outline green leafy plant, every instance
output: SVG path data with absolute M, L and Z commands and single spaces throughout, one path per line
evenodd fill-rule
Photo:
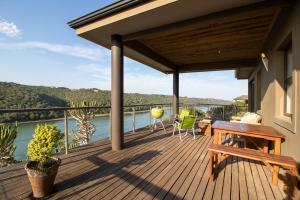
M 15 140 L 17 135 L 18 129 L 17 131 L 17 126 L 3 124 L 1 125 L 0 126 L 0 167 L 4 167 L 15 161 L 14 160 L 13 155 L 16 149 L 16 145 L 14 143 Z
M 35 132 L 33 137 L 30 141 L 28 145 L 28 151 L 27 153 L 30 160 L 38 162 L 38 167 L 43 168 L 47 167 L 47 162 L 49 157 L 53 156 L 55 148 L 57 148 L 59 144 L 59 142 L 63 136 L 62 132 L 54 125 L 42 124 L 38 124 L 35 130 Z

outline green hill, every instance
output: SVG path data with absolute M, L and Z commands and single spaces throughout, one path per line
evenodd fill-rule
M 70 102 L 95 101 L 101 106 L 110 106 L 110 91 L 93 88 L 89 89 L 71 89 L 60 87 L 31 86 L 5 82 L 0 82 L 0 109 L 17 108 L 40 108 L 63 107 L 69 106 Z M 124 94 L 124 105 L 149 104 L 157 104 L 162 103 L 166 104 L 172 102 L 172 96 L 168 95 L 146 94 L 130 93 Z M 17 120 L 20 121 L 44 119 L 54 118 L 63 116 L 61 112 L 50 112 L 48 113 L 36 113 L 14 114 L 10 114 L 0 115 L 0 122 Z M 202 98 L 196 98 L 180 97 L 180 103 L 187 104 L 229 104 L 233 102 L 218 99 Z

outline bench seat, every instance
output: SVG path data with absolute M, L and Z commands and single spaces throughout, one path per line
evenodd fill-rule
M 293 168 L 297 165 L 296 160 L 291 157 L 279 155 L 270 154 L 255 150 L 249 149 L 236 148 L 231 146 L 220 145 L 216 144 L 210 144 L 208 148 L 209 151 L 211 151 L 219 153 L 228 154 L 234 156 L 265 162 L 272 164 L 281 166 L 288 169 Z
M 249 149 L 236 148 L 236 147 L 222 145 L 216 144 L 211 144 L 208 146 L 208 150 L 210 153 L 210 178 L 213 182 L 214 178 L 214 171 L 216 171 L 216 167 L 218 163 L 218 162 L 215 156 L 217 154 L 222 154 L 234 156 L 253 160 L 260 161 L 264 163 L 272 170 L 273 170 L 273 166 L 278 166 L 289 170 L 291 174 L 294 178 L 293 183 L 293 193 L 294 199 L 298 199 L 298 191 L 297 187 L 298 179 L 297 162 L 291 157 L 271 154 L 265 153 L 257 150 Z

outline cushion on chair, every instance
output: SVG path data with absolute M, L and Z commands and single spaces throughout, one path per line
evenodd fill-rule
M 256 124 L 261 122 L 262 118 L 261 116 L 255 113 L 247 113 L 247 115 L 245 115 L 241 118 L 241 122 L 243 123 L 247 123 L 252 124 L 250 123 Z

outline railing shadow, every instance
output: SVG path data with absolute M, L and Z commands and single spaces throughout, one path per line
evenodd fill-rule
M 158 193 L 153 191 L 160 191 L 165 189 L 159 187 L 144 179 L 134 174 L 123 169 L 123 168 L 127 168 L 131 166 L 138 165 L 142 165 L 156 157 L 162 154 L 158 151 L 149 151 L 144 153 L 136 155 L 130 158 L 123 159 L 116 163 L 111 163 L 95 155 L 86 158 L 95 165 L 97 166 L 97 168 L 66 180 L 60 182 L 56 184 L 56 189 L 60 191 L 75 187 L 79 185 L 83 185 L 88 182 L 103 178 L 100 182 L 100 180 L 89 186 L 76 190 L 77 191 L 72 190 L 71 194 L 67 194 L 60 199 L 62 199 L 75 196 L 84 191 L 90 189 L 97 191 L 97 187 L 101 187 L 100 184 L 110 179 L 104 179 L 110 175 L 115 175 L 111 178 L 117 177 L 128 183 L 133 186 L 139 188 L 154 197 Z M 146 184 L 148 188 L 152 188 L 152 190 L 148 190 L 140 186 Z M 176 195 L 172 194 L 175 198 L 173 199 L 180 199 L 179 197 L 177 198 Z M 168 193 L 168 190 L 163 192 Z M 102 190 L 98 191 L 101 192 Z

